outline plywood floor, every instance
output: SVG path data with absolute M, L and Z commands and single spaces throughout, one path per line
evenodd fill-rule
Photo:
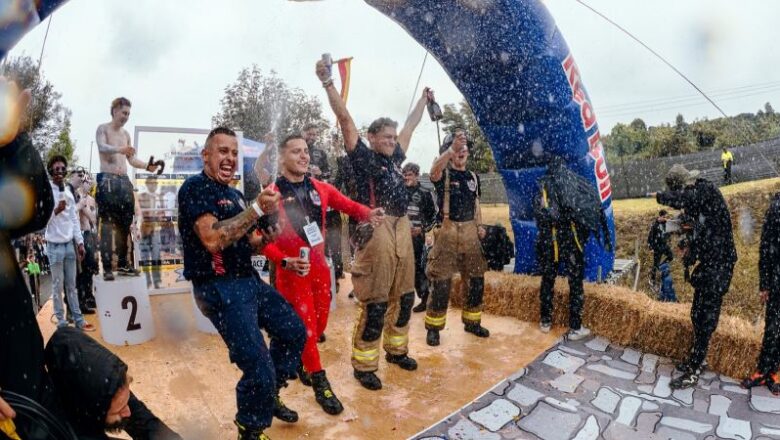
M 560 333 L 542 334 L 535 325 L 508 318 L 485 315 L 482 323 L 491 330 L 491 338 L 484 340 L 463 332 L 458 311 L 449 311 L 447 328 L 442 333 L 442 344 L 435 348 L 426 346 L 422 314 L 413 314 L 410 335 L 410 355 L 418 360 L 419 369 L 414 372 L 404 371 L 381 360 L 378 373 L 385 387 L 379 391 L 364 390 L 353 377 L 349 358 L 352 327 L 357 308 L 346 296 L 351 288 L 347 279 L 342 285 L 326 334 L 328 340 L 320 346 L 324 366 L 334 390 L 345 406 L 345 411 L 336 417 L 325 414 L 314 400 L 312 390 L 295 381 L 282 391 L 283 400 L 300 414 L 300 421 L 294 425 L 276 421 L 267 432 L 273 439 L 405 439 L 436 423 L 444 417 L 468 403 L 500 381 L 529 363 L 555 343 Z M 141 345 L 110 348 L 128 364 L 134 380 L 132 389 L 156 414 L 186 439 L 235 439 L 233 420 L 236 406 L 234 388 L 241 373 L 228 360 L 227 350 L 219 337 L 200 332 L 196 329 L 189 295 L 152 296 L 157 335 L 154 340 Z M 50 321 L 51 307 L 50 301 L 38 316 L 45 339 L 54 331 Z M 88 320 L 98 325 L 96 314 Z M 94 335 L 101 342 L 99 329 Z

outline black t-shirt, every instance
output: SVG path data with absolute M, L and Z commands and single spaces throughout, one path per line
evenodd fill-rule
M 303 227 L 308 223 L 314 221 L 322 230 L 322 204 L 319 194 L 314 187 L 309 177 L 305 177 L 302 182 L 291 182 L 281 175 L 277 180 L 276 184 L 281 195 L 285 211 L 291 225 L 296 232 L 304 241 L 308 241 Z
M 443 218 L 446 173 L 449 172 L 450 176 L 450 192 L 449 215 L 450 220 L 459 222 L 472 221 L 475 217 L 476 200 L 481 194 L 479 177 L 476 174 L 469 171 L 459 171 L 450 168 L 444 171 L 440 180 L 434 183 L 437 194 L 437 202 L 439 209 L 439 220 Z
M 419 183 L 415 186 L 407 187 L 409 202 L 407 214 L 413 227 L 420 227 L 426 230 L 430 229 L 436 219 L 436 209 L 431 192 L 425 189 Z
M 251 261 L 252 250 L 249 240 L 245 236 L 218 253 L 212 254 L 205 248 L 194 230 L 194 225 L 198 218 L 205 214 L 212 214 L 220 221 L 234 217 L 246 208 L 241 192 L 230 186 L 221 184 L 211 179 L 202 172 L 187 179 L 178 192 L 179 216 L 179 230 L 183 247 L 184 265 L 184 278 L 194 281 L 203 281 L 217 276 L 240 277 L 252 276 L 254 272 Z
M 317 166 L 320 170 L 322 174 L 314 177 L 322 181 L 331 182 L 332 176 L 328 160 L 326 151 L 313 144 L 307 146 L 310 157 L 310 166 Z
M 352 164 L 357 184 L 357 201 L 367 206 L 384 208 L 387 215 L 399 217 L 406 215 L 408 202 L 408 195 L 405 186 L 401 166 L 406 157 L 399 144 L 396 144 L 396 148 L 392 156 L 388 157 L 373 151 L 366 146 L 362 139 L 358 139 L 355 149 L 348 154 Z M 373 189 L 375 204 L 371 206 L 371 182 L 373 182 Z

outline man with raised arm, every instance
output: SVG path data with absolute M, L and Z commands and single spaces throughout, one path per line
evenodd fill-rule
M 367 137 L 371 148 L 360 138 L 356 126 L 331 78 L 331 68 L 322 61 L 316 64 L 316 73 L 327 93 L 330 105 L 342 130 L 345 148 L 353 166 L 358 187 L 357 201 L 372 208 L 383 208 L 385 215 L 382 224 L 376 227 L 361 225 L 356 233 L 357 250 L 352 268 L 352 280 L 360 311 L 353 338 L 352 364 L 355 378 L 366 388 L 372 390 L 381 389 L 382 383 L 375 373 L 378 368 L 380 343 L 382 339 L 387 361 L 409 371 L 417 370 L 417 362 L 408 355 L 408 336 L 409 322 L 414 301 L 414 257 L 409 219 L 407 215 L 408 197 L 401 168 L 414 130 L 420 121 L 426 104 L 427 87 L 399 134 L 396 122 L 388 118 L 379 118 L 369 125 Z
M 96 198 L 100 220 L 100 251 L 105 280 L 109 281 L 114 279 L 112 267 L 113 246 L 116 252 L 118 264 L 117 271 L 119 275 L 137 276 L 141 273 L 128 261 L 128 238 L 134 213 L 134 202 L 133 187 L 128 176 L 127 163 L 136 168 L 152 172 L 156 171 L 158 165 L 148 164 L 137 158 L 135 149 L 132 145 L 129 133 L 123 128 L 130 116 L 131 102 L 123 96 L 112 100 L 110 111 L 112 121 L 97 126 L 96 139 L 100 160 L 100 172 L 97 176 L 97 191 Z

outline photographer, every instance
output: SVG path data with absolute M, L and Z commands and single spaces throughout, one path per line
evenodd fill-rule
M 694 297 L 691 311 L 694 339 L 689 358 L 677 367 L 683 374 L 672 381 L 670 385 L 673 389 L 689 388 L 696 384 L 702 371 L 711 336 L 718 324 L 723 297 L 728 291 L 737 257 L 734 245 L 731 220 L 728 208 L 722 195 L 716 186 L 705 179 L 698 177 L 700 171 L 694 170 L 690 171 L 680 164 L 675 164 L 665 177 L 668 191 L 657 193 L 657 203 L 681 210 L 693 221 L 692 231 L 687 234 L 687 247 L 683 252 L 683 261 L 686 267 L 696 265 L 690 276 L 690 283 L 694 289 Z
M 360 139 L 357 128 L 331 78 L 331 66 L 320 60 L 316 66 L 316 73 L 327 93 L 330 105 L 342 130 L 346 150 L 352 164 L 358 184 L 357 201 L 372 208 L 382 207 L 386 215 L 382 224 L 372 229 L 364 228 L 352 268 L 352 279 L 355 295 L 359 301 L 360 312 L 353 338 L 352 363 L 355 377 L 366 389 L 377 390 L 383 386 L 374 372 L 378 369 L 380 340 L 384 337 L 383 344 L 387 361 L 409 371 L 418 369 L 416 361 L 408 355 L 408 330 L 414 298 L 414 258 L 409 219 L 407 215 L 408 199 L 400 166 L 405 159 L 413 131 L 420 122 L 427 100 L 427 87 L 401 130 L 397 133 L 397 123 L 389 118 L 379 118 L 369 125 L 367 136 L 371 148 Z

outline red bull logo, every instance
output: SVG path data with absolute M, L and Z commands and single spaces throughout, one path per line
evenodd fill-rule
M 598 189 L 602 203 L 606 201 L 611 195 L 611 185 L 599 131 L 596 121 L 595 113 L 582 85 L 580 73 L 572 55 L 570 53 L 564 60 L 562 64 L 568 82 L 571 88 L 573 101 L 579 105 L 581 118 L 585 132 L 594 131 L 592 135 L 588 136 L 589 149 L 588 154 L 594 161 L 594 174 L 596 178 Z

